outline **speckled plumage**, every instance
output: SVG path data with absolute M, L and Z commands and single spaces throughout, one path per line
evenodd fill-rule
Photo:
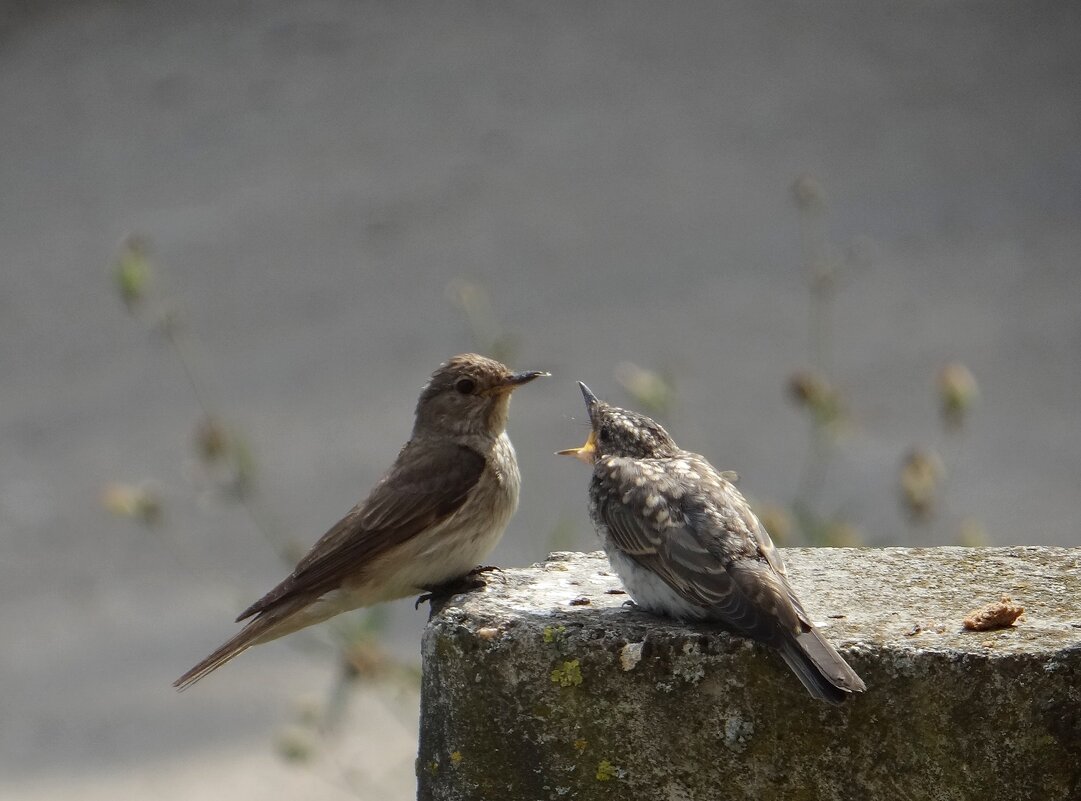
M 593 431 L 585 446 L 565 452 L 592 462 L 593 472 L 589 494 L 590 516 L 612 565 L 634 602 L 646 611 L 686 620 L 719 622 L 744 635 L 774 647 L 813 696 L 835 704 L 865 689 L 864 683 L 813 625 L 787 580 L 785 567 L 769 536 L 739 490 L 701 455 L 679 448 L 665 429 L 648 417 L 600 402 L 582 383 Z
M 515 453 L 505 430 L 511 391 L 545 373 L 533 371 L 514 374 L 502 363 L 474 354 L 463 354 L 446 361 L 433 374 L 418 399 L 413 434 L 385 475 L 366 498 L 322 536 L 286 579 L 243 612 L 237 620 L 250 619 L 243 630 L 174 682 L 179 689 L 190 685 L 253 645 L 270 641 L 348 610 L 437 589 L 469 574 L 494 548 L 518 505 L 520 479 Z

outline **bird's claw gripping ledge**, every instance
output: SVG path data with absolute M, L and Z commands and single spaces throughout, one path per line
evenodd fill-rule
M 466 575 L 443 584 L 427 588 L 427 592 L 419 596 L 415 601 L 414 608 L 418 609 L 424 602 L 433 605 L 432 612 L 438 611 L 434 604 L 438 602 L 440 606 L 453 595 L 474 591 L 486 587 L 487 583 L 480 575 L 486 573 L 499 573 L 502 580 L 502 568 L 492 565 L 482 565 L 474 568 Z

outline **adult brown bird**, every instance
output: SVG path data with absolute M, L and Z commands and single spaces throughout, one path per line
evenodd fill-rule
M 585 384 L 580 383 L 592 429 L 584 446 L 558 452 L 562 455 L 573 455 L 591 465 L 590 516 L 611 563 L 634 602 L 645 611 L 685 620 L 719 622 L 743 635 L 773 647 L 813 697 L 836 705 L 866 688 L 863 681 L 815 627 L 787 581 L 785 566 L 765 529 L 735 486 L 702 456 L 679 448 L 665 429 L 647 416 L 614 407 L 597 399 Z
M 426 592 L 441 592 L 468 576 L 495 546 L 518 505 L 520 478 L 515 452 L 505 430 L 512 391 L 548 373 L 538 371 L 514 372 L 501 363 L 475 354 L 462 354 L 447 361 L 434 372 L 417 401 L 413 433 L 391 467 L 366 498 L 321 537 L 288 577 L 238 616 L 237 621 L 250 620 L 240 632 L 173 683 L 183 690 L 253 645 L 264 643 L 355 608 Z

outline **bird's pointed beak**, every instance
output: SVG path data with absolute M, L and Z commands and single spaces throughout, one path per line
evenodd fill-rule
M 584 382 L 578 382 L 584 399 L 587 407 L 590 410 L 600 401 Z
M 541 377 L 550 377 L 550 373 L 543 371 L 523 371 L 510 374 L 491 390 L 494 393 L 502 394 L 511 392 L 521 386 Z
M 556 452 L 556 455 L 572 456 L 589 465 L 593 465 L 596 455 L 596 438 L 595 433 L 591 431 L 586 441 L 581 447 L 567 449 Z
M 550 377 L 551 373 L 544 371 L 525 371 L 512 374 L 506 381 L 513 386 L 519 386 L 530 382 L 541 377 Z

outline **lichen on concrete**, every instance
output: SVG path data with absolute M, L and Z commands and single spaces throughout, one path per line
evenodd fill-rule
M 837 709 L 814 701 L 770 650 L 710 626 L 681 624 L 629 608 L 602 554 L 556 554 L 532 568 L 507 570 L 482 591 L 455 597 L 434 613 L 425 635 L 418 797 L 430 801 L 582 799 L 738 799 L 812 801 L 1081 799 L 1081 550 L 1020 547 L 1016 548 L 790 549 L 784 552 L 792 583 L 817 624 L 865 679 L 869 690 Z M 1005 594 L 1027 609 L 1013 628 L 967 633 L 960 624 L 969 611 Z

